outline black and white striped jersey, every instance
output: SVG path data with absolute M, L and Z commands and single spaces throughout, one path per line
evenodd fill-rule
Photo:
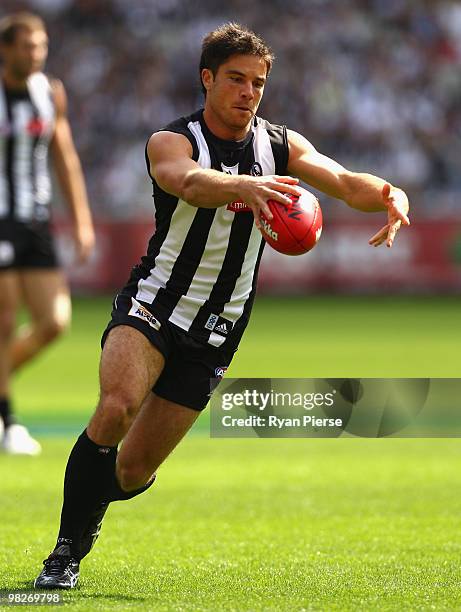
M 225 343 L 228 347 L 237 346 L 248 321 L 255 293 L 258 268 L 264 245 L 260 232 L 255 226 L 252 211 L 242 202 L 232 202 L 216 209 L 198 208 L 163 191 L 152 178 L 156 218 L 156 231 L 150 241 L 147 254 L 134 270 L 128 287 L 131 297 L 147 306 L 154 315 L 169 321 L 197 339 L 218 347 Z M 163 130 L 182 134 L 188 138 L 193 148 L 193 158 L 202 168 L 211 168 L 229 173 L 258 175 L 285 174 L 288 161 L 288 148 L 286 127 L 271 124 L 256 116 L 250 131 L 244 141 L 225 141 L 214 136 L 205 124 L 202 110 L 190 116 L 182 118 L 166 126 Z
M 55 109 L 49 79 L 42 73 L 35 73 L 28 78 L 27 89 L 19 91 L 8 90 L 0 79 L 0 221 L 5 219 L 27 223 L 33 221 L 46 221 L 50 217 L 49 204 L 51 196 L 51 182 L 48 167 L 48 146 L 54 131 Z

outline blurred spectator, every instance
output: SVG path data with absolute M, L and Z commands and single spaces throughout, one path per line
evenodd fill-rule
M 71 120 L 86 173 L 90 195 L 98 217 L 142 217 L 151 212 L 150 186 L 144 166 L 144 146 L 150 134 L 168 121 L 202 103 L 196 64 L 202 35 L 223 21 L 234 20 L 253 28 L 273 45 L 277 58 L 260 113 L 272 121 L 285 122 L 311 140 L 316 147 L 354 169 L 364 169 L 383 176 L 407 189 L 426 214 L 461 214 L 458 200 L 461 184 L 459 168 L 461 131 L 461 4 L 454 0 L 352 0 L 346 3 L 329 0 L 255 0 L 234 0 L 226 5 L 205 0 L 2 0 L 0 16 L 13 10 L 28 9 L 40 13 L 47 22 L 53 45 L 47 70 L 64 80 L 69 94 Z

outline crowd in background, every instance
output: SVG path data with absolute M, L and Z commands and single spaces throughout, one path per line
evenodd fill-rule
M 69 97 L 69 114 L 87 178 L 92 206 L 97 216 L 125 218 L 151 215 L 151 187 L 145 170 L 144 147 L 150 134 L 179 115 L 188 114 L 203 104 L 198 73 L 201 36 L 226 20 L 240 21 L 262 35 L 275 51 L 276 59 L 259 114 L 275 123 L 284 123 L 305 135 L 319 149 L 352 169 L 376 173 L 407 189 L 418 206 L 417 214 L 461 214 L 459 195 L 461 191 L 461 101 L 461 2 L 449 0 L 289 0 L 230 0 L 226 3 L 203 0 L 1 0 L 0 15 L 20 9 L 34 10 L 46 20 L 50 36 L 50 56 L 46 70 L 64 81 Z

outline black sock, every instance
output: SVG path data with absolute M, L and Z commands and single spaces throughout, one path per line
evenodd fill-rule
M 72 554 L 75 558 L 80 559 L 80 540 L 91 519 L 93 512 L 104 502 L 129 499 L 143 492 L 153 484 L 154 478 L 139 489 L 127 493 L 121 489 L 115 475 L 115 466 L 117 454 L 117 447 L 101 446 L 90 440 L 85 430 L 77 440 L 70 454 L 66 468 L 64 484 L 64 500 L 61 515 L 61 523 L 58 538 L 58 545 L 64 543 L 70 543 Z
M 80 539 L 88 524 L 95 507 L 99 505 L 104 497 L 104 490 L 113 477 L 115 470 L 115 464 L 117 452 L 117 447 L 100 446 L 91 441 L 87 435 L 85 430 L 77 440 L 70 454 L 66 468 L 64 483 L 64 499 L 61 514 L 61 521 L 58 539 L 58 544 L 65 540 L 71 543 L 71 549 L 74 556 L 79 559 L 79 549 Z
M 15 419 L 11 407 L 11 403 L 9 398 L 0 398 L 0 417 L 3 422 L 4 429 L 15 423 Z

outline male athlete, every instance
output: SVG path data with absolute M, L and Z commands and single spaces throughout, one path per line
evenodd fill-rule
M 74 446 L 66 468 L 61 524 L 56 546 L 34 584 L 42 588 L 71 588 L 77 584 L 80 560 L 88 553 L 98 534 L 104 513 L 110 501 L 127 499 L 145 491 L 154 482 L 155 471 L 183 437 L 208 402 L 211 379 L 229 365 L 249 319 L 256 283 L 257 270 L 264 244 L 258 229 L 260 211 L 270 215 L 266 202 L 269 198 L 288 204 L 286 193 L 296 193 L 298 178 L 362 211 L 387 211 L 387 222 L 370 241 L 371 245 L 391 244 L 401 224 L 408 225 L 408 201 L 404 192 L 375 176 L 350 172 L 320 153 L 301 135 L 256 117 L 273 57 L 270 50 L 257 35 L 235 24 L 228 24 L 204 37 L 199 71 L 205 94 L 205 109 L 178 120 L 151 136 L 147 146 L 147 167 L 153 182 L 156 211 L 156 231 L 150 242 L 147 254 L 133 271 L 128 283 L 114 301 L 112 318 L 104 334 L 100 373 L 101 396 L 96 412 Z M 123 438 L 119 454 L 116 448 Z
M 50 214 L 51 183 L 48 167 L 48 149 L 52 153 L 57 175 L 71 210 L 74 226 L 77 251 L 80 261 L 85 261 L 94 244 L 94 233 L 79 159 L 75 150 L 66 113 L 66 96 L 62 83 L 41 73 L 47 56 L 48 40 L 44 22 L 38 17 L 28 13 L 17 13 L 0 19 L 0 54 L 2 58 L 0 89 L 0 417 L 0 448 L 8 453 L 34 455 L 40 452 L 40 444 L 31 437 L 26 428 L 16 423 L 12 413 L 10 394 L 10 379 L 12 373 L 31 359 L 68 326 L 71 313 L 69 291 L 63 274 L 58 268 L 49 226 Z M 23 301 L 30 315 L 30 323 L 16 332 L 16 312 Z

